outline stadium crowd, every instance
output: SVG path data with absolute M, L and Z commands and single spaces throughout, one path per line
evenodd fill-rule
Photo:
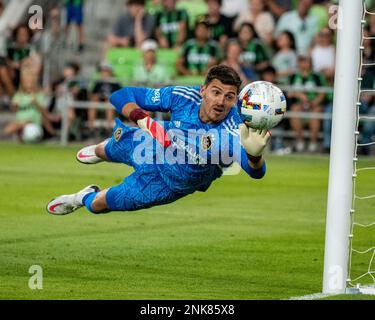
M 234 68 L 239 74 L 244 83 L 257 80 L 272 81 L 284 89 L 288 102 L 288 110 L 297 112 L 304 111 L 319 114 L 332 112 L 333 95 L 331 91 L 317 93 L 316 88 L 328 88 L 333 86 L 335 70 L 335 51 L 337 11 L 332 9 L 336 1 L 314 0 L 198 0 L 191 1 L 173 0 L 124 0 L 123 12 L 118 15 L 98 54 L 98 68 L 89 79 L 82 79 L 80 72 L 82 66 L 73 59 L 65 62 L 60 71 L 56 71 L 58 62 L 52 64 L 45 82 L 43 38 L 47 35 L 57 41 L 55 35 L 62 33 L 66 34 L 71 26 L 77 26 L 78 36 L 77 55 L 85 53 L 85 21 L 83 0 L 57 1 L 45 16 L 47 28 L 40 30 L 32 30 L 25 24 L 21 24 L 9 33 L 0 61 L 0 112 L 13 111 L 15 115 L 1 130 L 0 137 L 18 136 L 22 141 L 22 131 L 26 124 L 31 122 L 42 126 L 44 140 L 59 136 L 64 105 L 69 105 L 68 120 L 71 140 L 94 139 L 110 134 L 115 116 L 115 109 L 97 110 L 95 104 L 108 102 L 109 96 L 123 85 L 161 86 L 179 84 L 200 84 L 207 70 L 215 64 L 225 64 Z M 329 151 L 331 123 L 330 119 L 293 117 L 285 120 L 278 128 L 281 133 L 274 137 L 272 149 L 277 153 Z M 370 66 L 364 69 L 362 86 L 367 89 L 375 89 L 375 67 Z M 373 95 L 362 95 L 361 114 L 375 114 L 375 104 Z M 365 122 L 362 129 L 361 143 L 369 143 L 375 133 L 375 123 Z M 365 40 L 364 62 L 375 62 L 375 41 Z M 375 16 L 372 15 L 365 28 L 365 36 L 375 37 Z M 73 108 L 76 100 L 90 102 L 91 108 L 86 109 Z M 66 44 L 62 41 L 53 44 L 57 51 Z M 61 28 L 61 12 L 66 12 L 66 19 Z M 98 118 L 104 118 L 102 128 L 98 131 Z M 362 149 L 363 154 L 369 154 L 371 150 L 367 147 Z M 291 143 L 287 143 L 287 132 L 291 132 Z M 0 17 L 4 7 L 0 1 Z M 369 8 L 373 8 L 372 1 L 368 1 Z

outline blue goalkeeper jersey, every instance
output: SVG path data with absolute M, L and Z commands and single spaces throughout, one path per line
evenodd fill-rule
M 200 120 L 199 113 L 202 98 L 200 94 L 200 88 L 195 86 L 170 86 L 164 88 L 156 89 L 136 87 L 126 87 L 117 91 L 110 96 L 110 101 L 119 113 L 126 104 L 131 102 L 135 103 L 145 110 L 155 112 L 171 112 L 170 121 L 163 121 L 164 127 L 173 143 L 167 148 L 153 148 L 152 153 L 156 167 L 162 178 L 173 191 L 184 193 L 191 193 L 195 191 L 205 191 L 213 181 L 222 175 L 224 170 L 235 162 L 239 163 L 244 171 L 253 178 L 258 179 L 264 176 L 266 169 L 265 162 L 261 169 L 256 170 L 250 167 L 245 149 L 241 146 L 238 128 L 239 124 L 243 123 L 234 105 L 225 119 L 219 123 L 211 124 L 204 123 Z

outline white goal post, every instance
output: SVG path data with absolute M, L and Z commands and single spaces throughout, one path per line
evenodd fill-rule
M 361 25 L 363 10 L 363 0 L 339 0 L 338 25 L 335 81 L 334 86 L 334 99 L 332 119 L 332 131 L 327 210 L 323 284 L 323 293 L 330 294 L 341 294 L 346 293 L 346 286 L 348 274 L 350 230 L 350 225 L 352 210 L 353 174 L 353 159 L 355 155 L 355 127 L 356 111 L 360 81 L 359 77 L 360 63 L 360 49 L 362 37 L 361 30 Z

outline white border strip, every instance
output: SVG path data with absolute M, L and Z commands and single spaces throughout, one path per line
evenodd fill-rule
M 330 296 L 334 296 L 338 294 L 321 293 L 316 293 L 314 294 L 307 295 L 294 297 L 289 298 L 289 300 L 313 300 L 325 298 Z

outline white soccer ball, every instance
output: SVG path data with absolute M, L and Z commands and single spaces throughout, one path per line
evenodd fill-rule
M 239 99 L 238 110 L 243 121 L 247 121 L 247 125 L 255 129 L 270 129 L 278 125 L 284 117 L 287 108 L 286 99 L 282 91 L 272 83 L 264 81 L 257 81 L 246 85 L 241 91 L 239 95 Z
M 43 133 L 43 131 L 40 125 L 33 123 L 28 123 L 24 128 L 22 134 L 22 138 L 23 142 L 28 143 L 35 143 L 40 141 L 42 137 Z

